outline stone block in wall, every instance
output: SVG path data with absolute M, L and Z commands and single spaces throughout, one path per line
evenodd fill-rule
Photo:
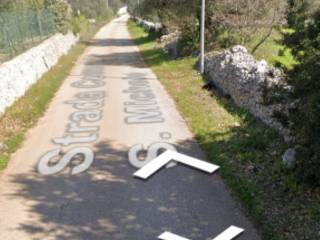
M 277 129 L 285 135 L 288 133 L 274 116 L 274 112 L 288 113 L 289 105 L 288 103 L 281 103 L 265 104 L 265 97 L 266 91 L 273 89 L 277 86 L 283 86 L 287 88 L 283 72 L 278 69 L 269 66 L 265 60 L 258 61 L 242 46 L 236 46 L 221 53 L 214 52 L 207 55 L 205 59 L 205 72 L 209 77 L 212 84 L 222 91 L 225 94 L 230 96 L 238 106 L 245 108 L 255 116 L 268 125 Z
M 168 54 L 171 58 L 178 58 L 180 55 L 178 49 L 178 44 L 180 37 L 181 33 L 178 31 L 165 35 L 163 35 L 160 39 L 160 47 L 164 49 Z
M 161 23 L 155 23 L 141 19 L 141 18 L 136 17 L 135 19 L 134 17 L 134 21 L 135 21 L 145 30 L 149 32 L 151 31 L 152 32 L 161 32 L 163 27 Z

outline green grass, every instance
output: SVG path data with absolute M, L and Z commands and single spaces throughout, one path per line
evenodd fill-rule
M 275 65 L 279 62 L 280 63 L 284 66 L 289 69 L 293 67 L 296 62 L 292 54 L 290 49 L 286 49 L 281 43 L 282 38 L 282 34 L 277 30 L 273 30 L 273 32 L 269 38 L 262 44 L 254 54 L 255 57 L 259 60 L 264 59 L 270 64 Z M 249 49 L 253 49 L 253 47 L 264 37 L 259 33 L 245 46 Z
M 150 36 L 134 23 L 130 22 L 129 27 L 131 34 L 140 48 L 146 63 L 150 66 L 166 89 L 175 101 L 178 108 L 209 159 L 221 166 L 220 173 L 234 194 L 244 205 L 251 218 L 255 221 L 265 240 L 289 240 L 318 239 L 319 211 L 315 210 L 320 208 L 320 191 L 311 189 L 297 184 L 291 173 L 282 167 L 281 156 L 286 147 L 280 136 L 274 131 L 255 119 L 245 110 L 235 106 L 231 100 L 223 98 L 218 92 L 204 90 L 203 86 L 206 80 L 195 71 L 196 58 L 185 58 L 177 60 L 171 60 L 162 50 L 157 48 L 156 40 Z
M 19 99 L 16 103 L 6 110 L 5 114 L 0 117 L 0 143 L 4 144 L 4 148 L 0 150 L 0 170 L 6 167 L 12 153 L 16 152 L 23 142 L 26 132 L 36 124 L 38 120 L 45 112 L 51 100 L 71 70 L 79 56 L 82 54 L 87 46 L 87 41 L 109 20 L 104 20 L 86 29 L 86 31 L 81 33 L 81 41 L 72 48 L 67 55 L 62 57 L 59 61 L 57 65 L 48 72 L 35 84 L 28 90 L 24 96 Z

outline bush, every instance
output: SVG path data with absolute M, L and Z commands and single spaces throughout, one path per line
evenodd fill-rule
M 298 9 L 297 14 L 290 13 L 290 18 L 291 26 L 295 32 L 285 35 L 285 41 L 286 45 L 291 48 L 294 55 L 299 63 L 289 73 L 289 83 L 294 89 L 292 97 L 294 100 L 298 99 L 298 103 L 295 110 L 290 113 L 289 118 L 291 129 L 294 136 L 297 147 L 297 166 L 296 173 L 299 178 L 310 184 L 320 186 L 320 175 L 319 171 L 320 167 L 320 76 L 320 9 L 305 4 L 293 6 Z M 315 11 L 310 9 L 318 9 Z
M 115 15 L 114 9 L 113 11 L 110 7 L 109 10 L 108 8 L 105 12 L 104 10 L 104 14 L 101 16 L 101 20 L 102 18 L 104 20 L 109 18 Z
M 70 24 L 72 16 L 72 10 L 70 6 L 66 1 L 62 0 L 46 0 L 45 3 L 46 6 L 50 9 L 51 9 L 55 16 L 55 24 L 58 31 L 64 34 L 66 34 L 70 28 Z
M 200 34 L 199 33 L 199 24 L 197 20 L 195 18 L 195 20 L 186 24 L 182 27 L 182 33 L 178 42 L 177 49 L 178 49 L 179 55 L 184 56 L 190 55 L 195 53 L 195 52 L 199 51 Z
M 84 31 L 88 28 L 90 24 L 86 17 L 82 15 L 78 15 L 78 16 L 73 17 L 71 22 L 72 30 L 74 34 L 78 34 L 83 31 Z
M 97 19 L 105 19 L 105 18 L 110 16 L 110 14 L 120 6 L 122 1 L 118 0 L 109 0 L 109 8 L 107 8 L 106 0 L 68 0 L 72 7 L 76 12 L 80 11 L 80 14 L 84 15 L 88 19 L 92 18 Z

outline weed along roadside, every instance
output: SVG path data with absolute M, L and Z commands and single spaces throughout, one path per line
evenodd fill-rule
M 205 152 L 208 158 L 214 160 L 214 163 L 221 166 L 220 173 L 232 191 L 243 203 L 248 213 L 255 221 L 265 240 L 302 239 L 318 239 L 319 205 L 320 194 L 318 190 L 313 190 L 306 186 L 296 184 L 291 173 L 286 170 L 281 161 L 281 155 L 287 146 L 277 132 L 258 121 L 245 110 L 235 106 L 231 100 L 224 97 L 218 92 L 214 90 L 208 91 L 204 89 L 205 79 L 198 75 L 194 67 L 197 61 L 195 57 L 189 57 L 173 60 L 157 45 L 157 39 L 150 35 L 134 22 L 129 22 L 129 29 L 133 38 L 140 49 L 146 64 L 150 66 L 166 89 L 174 99 L 177 106 Z

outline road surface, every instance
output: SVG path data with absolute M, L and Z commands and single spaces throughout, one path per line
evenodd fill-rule
M 159 153 L 166 147 L 197 158 L 206 159 L 176 108 L 172 100 L 151 70 L 144 64 L 137 47 L 131 39 L 127 29 L 127 15 L 116 19 L 101 29 L 67 78 L 51 103 L 45 115 L 28 134 L 22 148 L 13 155 L 8 168 L 0 175 L 0 240 L 77 240 L 148 240 L 155 239 L 166 230 L 192 240 L 212 239 L 232 225 L 245 229 L 239 240 L 260 240 L 259 236 L 239 205 L 233 198 L 218 174 L 210 175 L 182 165 L 170 165 L 145 181 L 133 177 L 137 165 L 146 158 L 152 159 L 154 153 Z

